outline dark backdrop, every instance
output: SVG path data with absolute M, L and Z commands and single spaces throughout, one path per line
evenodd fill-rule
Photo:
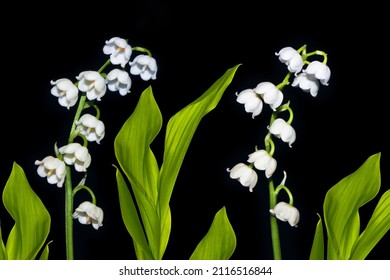
M 381 194 L 389 188 L 389 154 L 386 131 L 388 126 L 387 80 L 386 18 L 381 15 L 383 8 L 377 5 L 349 7 L 345 10 L 329 5 L 316 7 L 311 4 L 292 7 L 243 1 L 230 4 L 196 1 L 180 5 L 159 1 L 124 1 L 96 8 L 96 12 L 73 5 L 45 8 L 35 6 L 23 8 L 38 11 L 22 15 L 19 7 L 10 8 L 11 17 L 3 24 L 3 81 L 1 105 L 2 145 L 0 189 L 6 184 L 14 160 L 23 167 L 31 185 L 51 213 L 52 223 L 49 239 L 54 241 L 50 246 L 50 259 L 65 259 L 63 217 L 64 191 L 38 177 L 34 161 L 52 153 L 54 142 L 65 143 L 74 112 L 58 105 L 56 98 L 50 94 L 50 81 L 65 77 L 73 79 L 83 70 L 97 70 L 107 58 L 102 52 L 104 41 L 114 36 L 128 38 L 131 46 L 141 46 L 150 49 L 158 64 L 157 80 L 150 82 L 163 115 L 164 125 L 152 148 L 161 163 L 165 126 L 170 117 L 205 91 L 229 68 L 242 63 L 217 108 L 202 120 L 186 156 L 171 199 L 172 233 L 164 259 L 187 259 L 208 229 L 216 212 L 224 205 L 237 236 L 237 247 L 232 259 L 272 259 L 268 220 L 267 184 L 259 171 L 259 183 L 252 193 L 230 178 L 225 169 L 245 160 L 256 145 L 262 146 L 267 117 L 266 112 L 253 120 L 236 101 L 235 93 L 264 81 L 279 83 L 286 73 L 286 68 L 273 53 L 286 46 L 299 47 L 306 43 L 309 51 L 319 49 L 327 52 L 332 73 L 328 87 L 321 86 L 317 97 L 289 88 L 285 98 L 289 99 L 294 110 L 294 122 L 297 138 L 291 149 L 277 141 L 279 171 L 286 170 L 288 174 L 287 184 L 294 194 L 295 202 L 301 213 L 300 225 L 293 229 L 286 223 L 280 223 L 282 252 L 285 259 L 308 259 L 314 231 L 326 191 L 344 177 L 355 171 L 370 155 L 381 152 L 382 183 Z M 149 84 L 134 76 L 131 93 L 124 97 L 108 91 L 100 103 L 101 117 L 106 126 L 106 135 L 100 145 L 91 145 L 92 162 L 87 183 L 94 191 L 105 214 L 104 226 L 98 230 L 75 222 L 75 259 L 134 259 L 132 241 L 121 220 L 115 179 L 113 141 L 122 124 L 132 112 L 141 93 Z M 388 258 L 389 237 L 388 233 L 367 258 L 372 259 Z M 4 242 L 12 225 L 12 220 L 0 203 L 0 217 Z M 366 223 L 380 195 L 372 203 L 362 208 L 362 224 Z M 80 192 L 75 204 L 89 197 Z

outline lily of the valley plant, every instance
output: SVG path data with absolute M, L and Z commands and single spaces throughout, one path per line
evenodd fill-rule
M 151 144 L 163 127 L 162 115 L 149 84 L 140 96 L 137 105 L 116 136 L 114 143 L 116 179 L 122 219 L 132 241 L 137 259 L 159 260 L 164 258 L 171 231 L 171 218 L 170 201 L 179 172 L 194 134 L 203 117 L 215 108 L 233 79 L 240 65 L 235 65 L 214 82 L 202 95 L 172 116 L 166 124 L 163 158 L 158 162 L 151 148 Z M 130 92 L 133 76 L 138 76 L 144 81 L 157 79 L 157 63 L 150 51 L 142 47 L 133 47 L 125 38 L 113 37 L 104 42 L 103 53 L 108 56 L 106 63 L 97 70 L 86 69 L 72 78 L 59 78 L 51 81 L 51 95 L 57 98 L 59 105 L 69 110 L 76 107 L 66 143 L 54 143 L 53 153 L 35 161 L 38 175 L 64 193 L 65 207 L 64 211 L 66 259 L 74 259 L 73 233 L 73 223 L 77 221 L 97 231 L 104 224 L 104 209 L 100 208 L 92 188 L 87 183 L 87 173 L 94 156 L 89 153 L 88 145 L 97 145 L 104 141 L 105 125 L 100 119 L 99 103 L 105 99 L 108 92 L 116 92 L 123 97 Z M 316 98 L 321 86 L 327 86 L 332 72 L 327 65 L 327 54 L 322 51 L 307 52 L 307 45 L 298 48 L 286 47 L 275 53 L 281 62 L 287 66 L 287 74 L 279 84 L 267 81 L 236 93 L 237 102 L 254 118 L 260 117 L 263 110 L 269 109 L 272 113 L 268 125 L 265 129 L 263 143 L 256 143 L 245 161 L 227 169 L 229 176 L 253 192 L 261 189 L 259 176 L 264 176 L 268 183 L 269 203 L 269 212 L 274 259 L 282 259 L 282 248 L 279 238 L 278 220 L 289 223 L 293 228 L 299 226 L 300 212 L 291 190 L 287 185 L 287 172 L 278 165 L 278 158 L 285 155 L 277 154 L 277 145 L 287 145 L 292 148 L 297 136 L 293 123 L 294 115 L 290 101 L 286 101 L 286 92 L 296 87 Z M 360 230 L 359 208 L 376 196 L 380 187 L 380 153 L 371 156 L 356 172 L 346 177 L 328 191 L 324 201 L 323 214 L 313 232 L 313 244 L 309 259 L 364 259 L 390 228 L 390 192 L 386 191 L 380 199 L 365 230 Z M 22 167 L 15 163 L 3 192 L 3 204 L 16 223 L 4 243 L 0 227 L 0 259 L 49 259 L 49 243 L 47 239 L 50 230 L 51 218 L 43 203 L 30 186 Z M 231 258 L 237 243 L 234 230 L 229 220 L 226 207 L 222 207 L 216 214 L 208 230 L 189 256 L 191 260 L 201 259 L 224 260 Z M 88 192 L 91 199 L 74 206 L 75 196 L 81 190 Z M 283 172 L 283 180 L 275 187 L 274 176 L 279 172 Z M 288 193 L 288 201 L 280 200 L 278 196 L 281 191 Z
M 293 227 L 298 227 L 300 216 L 299 210 L 295 206 L 292 192 L 286 185 L 287 173 L 283 170 L 284 177 L 281 183 L 275 188 L 273 176 L 277 169 L 276 146 L 275 142 L 280 140 L 285 143 L 291 148 L 296 139 L 297 135 L 293 125 L 294 113 L 289 101 L 285 101 L 285 93 L 287 86 L 296 87 L 316 98 L 321 86 L 327 86 L 330 80 L 331 72 L 327 64 L 327 54 L 319 50 L 308 52 L 305 44 L 297 50 L 289 46 L 275 53 L 279 60 L 287 66 L 288 72 L 282 81 L 277 84 L 267 81 L 261 82 L 253 88 L 246 89 L 237 94 L 237 102 L 244 105 L 245 111 L 251 114 L 252 118 L 259 116 L 264 108 L 264 104 L 268 105 L 272 113 L 264 138 L 264 147 L 259 150 L 257 145 L 254 151 L 249 154 L 246 163 L 242 162 L 227 170 L 231 178 L 236 179 L 252 193 L 258 182 L 257 171 L 263 171 L 268 181 L 270 217 L 270 224 L 274 259 L 281 259 L 282 257 L 277 219 L 283 222 L 287 222 Z M 325 242 L 321 217 L 317 226 L 311 252 L 310 259 L 364 259 L 373 248 L 390 228 L 390 191 L 386 191 L 382 196 L 365 231 L 360 232 L 359 208 L 372 199 L 378 193 L 380 186 L 380 170 L 379 165 L 380 153 L 370 157 L 360 169 L 342 180 L 328 191 L 324 203 L 324 213 L 327 241 Z M 278 195 L 283 189 L 289 197 L 288 202 L 278 200 Z M 310 59 L 322 56 L 322 61 Z

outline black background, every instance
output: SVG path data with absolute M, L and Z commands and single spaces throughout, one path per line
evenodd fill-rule
M 127 38 L 131 46 L 141 46 L 150 50 L 158 63 L 157 81 L 145 82 L 134 76 L 131 93 L 124 97 L 108 91 L 100 103 L 101 119 L 106 124 L 106 135 L 100 145 L 89 144 L 92 160 L 86 184 L 95 191 L 98 205 L 105 211 L 104 226 L 98 230 L 74 222 L 75 259 L 135 259 L 132 241 L 121 220 L 115 178 L 113 141 L 122 124 L 131 114 L 142 92 L 150 83 L 163 116 L 164 125 L 152 148 L 161 164 L 165 126 L 171 116 L 204 92 L 228 69 L 240 63 L 239 69 L 216 109 L 203 119 L 195 134 L 178 177 L 171 200 L 172 232 L 164 259 L 188 259 L 197 244 L 206 233 L 216 212 L 224 205 L 237 237 L 237 247 L 231 259 L 272 259 L 268 217 L 267 184 L 260 172 L 258 184 L 252 193 L 230 178 L 225 169 L 245 161 L 256 145 L 262 146 L 269 115 L 267 110 L 253 120 L 236 101 L 236 92 L 253 87 L 264 80 L 278 84 L 286 75 L 286 68 L 274 54 L 286 45 L 297 49 L 306 43 L 309 51 L 322 50 L 327 53 L 332 74 L 328 86 L 321 86 L 317 98 L 287 86 L 284 99 L 291 101 L 297 138 L 291 149 L 283 142 L 276 142 L 278 170 L 274 177 L 277 184 L 281 179 L 281 169 L 288 171 L 287 186 L 293 191 L 295 203 L 301 214 L 299 226 L 293 229 L 286 223 L 279 222 L 283 259 L 308 259 L 314 232 L 326 191 L 344 177 L 355 171 L 371 155 L 381 152 L 382 185 L 380 194 L 389 188 L 389 151 L 387 146 L 388 114 L 388 81 L 387 18 L 382 14 L 385 9 L 374 3 L 369 6 L 347 6 L 344 10 L 335 5 L 314 6 L 302 3 L 292 7 L 244 1 L 231 3 L 198 1 L 179 5 L 160 1 L 148 1 L 108 3 L 103 6 L 86 7 L 61 5 L 48 7 L 24 6 L 23 10 L 32 12 L 20 13 L 21 7 L 9 8 L 10 18 L 2 24 L 3 81 L 1 105 L 2 135 L 2 150 L 0 176 L 0 190 L 6 183 L 14 161 L 22 166 L 33 189 L 40 197 L 51 214 L 50 259 L 65 259 L 63 206 L 64 190 L 51 185 L 37 175 L 34 161 L 53 154 L 54 143 L 65 144 L 74 112 L 58 105 L 56 98 L 50 94 L 50 81 L 65 77 L 73 79 L 83 70 L 97 70 L 107 58 L 102 51 L 105 41 L 115 36 Z M 388 259 L 390 241 L 388 233 L 369 255 L 367 259 Z M 4 242 L 14 222 L 0 203 L 1 228 Z M 380 195 L 362 209 L 362 225 L 366 223 Z M 76 196 L 75 205 L 89 197 L 81 192 Z

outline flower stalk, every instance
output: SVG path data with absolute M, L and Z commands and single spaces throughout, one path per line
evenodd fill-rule
M 250 154 L 248 160 L 249 166 L 242 163 L 237 164 L 232 170 L 228 169 L 231 178 L 238 179 L 243 186 L 247 186 L 251 182 L 250 189 L 251 192 L 257 183 L 258 179 L 253 173 L 253 167 L 258 170 L 265 171 L 265 176 L 268 180 L 269 201 L 270 213 L 270 224 L 272 244 L 274 259 L 278 260 L 282 259 L 279 231 L 277 219 L 286 222 L 287 220 L 292 227 L 296 227 L 299 221 L 299 212 L 293 205 L 293 196 L 290 190 L 285 186 L 286 176 L 286 172 L 284 172 L 284 177 L 280 185 L 275 189 L 274 182 L 272 177 L 277 168 L 277 162 L 274 156 L 276 148 L 273 138 L 280 139 L 287 144 L 291 148 L 296 139 L 296 132 L 292 125 L 294 115 L 289 101 L 283 104 L 284 95 L 282 91 L 290 84 L 290 78 L 294 79 L 291 85 L 293 87 L 299 86 L 304 92 L 308 92 L 314 97 L 316 96 L 320 85 L 328 85 L 328 81 L 330 77 L 330 68 L 326 65 L 327 59 L 327 55 L 322 51 L 316 51 L 307 53 L 307 47 L 305 44 L 297 50 L 291 47 L 282 48 L 279 52 L 275 53 L 279 58 L 279 60 L 287 66 L 288 72 L 285 76 L 282 82 L 276 85 L 270 82 L 261 82 L 256 87 L 244 90 L 236 94 L 238 103 L 243 104 L 246 112 L 251 113 L 253 119 L 263 111 L 263 104 L 268 104 L 272 112 L 264 141 L 265 149 L 258 150 L 256 145 L 256 151 Z M 278 202 L 277 197 L 281 189 L 286 191 L 289 197 L 289 203 L 283 202 Z M 314 55 L 318 55 L 323 56 L 323 62 L 315 61 L 308 61 L 308 58 Z M 287 110 L 289 114 L 287 121 L 278 115 Z M 236 170 L 242 170 L 241 173 L 231 172 Z M 246 169 L 246 173 L 242 172 Z
M 272 243 L 273 255 L 275 260 L 280 260 L 282 259 L 281 252 L 280 239 L 279 234 L 279 230 L 276 217 L 271 215 L 270 218 L 271 239 Z M 275 191 L 274 184 L 272 178 L 268 180 L 269 193 L 269 197 L 270 209 L 272 209 L 275 207 L 277 199 L 277 195 L 275 195 Z
M 72 215 L 73 207 L 73 190 L 72 183 L 71 170 L 70 166 L 66 166 L 65 195 L 65 233 L 66 259 L 69 260 L 73 260 L 74 258 L 73 234 L 73 219 Z
M 77 219 L 82 224 L 91 224 L 96 230 L 103 225 L 103 210 L 96 205 L 96 198 L 92 190 L 85 185 L 87 170 L 91 162 L 91 156 L 87 148 L 89 142 L 95 142 L 99 144 L 105 134 L 105 125 L 100 119 L 100 110 L 96 103 L 106 94 L 107 89 L 112 92 L 117 91 L 123 96 L 130 92 L 131 82 L 130 74 L 138 75 L 145 81 L 156 79 L 157 65 L 149 50 L 139 47 L 132 48 L 125 39 L 114 37 L 104 43 L 103 53 L 110 56 L 98 71 L 83 71 L 76 78 L 77 82 L 73 82 L 69 79 L 64 78 L 49 82 L 53 85 L 51 94 L 57 97 L 60 105 L 69 109 L 77 104 L 77 108 L 71 126 L 66 145 L 59 148 L 55 144 L 55 151 L 56 157 L 48 156 L 41 160 L 36 160 L 34 165 L 38 165 L 38 176 L 47 177 L 47 181 L 51 184 L 56 184 L 60 188 L 65 184 L 65 207 L 64 211 L 65 225 L 65 238 L 66 260 L 74 260 L 73 229 L 73 219 Z M 81 189 L 88 191 L 92 202 L 84 201 L 74 210 L 74 196 Z M 84 172 L 85 176 L 77 186 L 73 187 L 71 164 L 77 172 Z M 134 50 L 149 54 L 147 55 L 138 55 L 134 60 L 130 61 L 131 54 Z M 83 110 L 93 106 L 96 111 L 96 116 L 87 113 L 82 115 Z M 109 65 L 119 65 L 120 69 L 116 68 L 107 74 L 103 72 Z M 76 137 L 80 137 L 82 141 L 75 142 Z M 129 71 L 124 70 L 126 65 L 130 67 Z

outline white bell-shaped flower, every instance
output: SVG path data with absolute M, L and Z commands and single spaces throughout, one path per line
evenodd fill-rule
M 86 93 L 88 100 L 96 100 L 100 101 L 101 99 L 105 94 L 107 89 L 105 80 L 98 71 L 83 71 L 76 77 L 78 81 L 79 79 L 78 88 L 79 90 Z
M 252 113 L 252 118 L 253 118 L 261 113 L 263 106 L 263 102 L 260 96 L 261 95 L 256 94 L 253 89 L 248 89 L 241 91 L 238 95 L 236 92 L 237 98 L 237 102 L 241 104 L 244 104 L 245 110 L 246 112 L 251 113 Z
M 92 224 L 93 228 L 97 230 L 104 225 L 103 224 L 104 213 L 102 209 L 94 204 L 88 201 L 85 201 L 78 206 L 73 214 L 73 218 L 78 220 L 81 224 L 85 224 L 87 225 Z
M 74 165 L 76 171 L 81 172 L 86 172 L 91 162 L 91 156 L 89 153 L 87 148 L 78 143 L 70 143 L 60 148 L 59 147 L 59 152 L 64 155 L 63 160 L 64 158 L 65 163 L 69 165 Z
M 105 134 L 105 127 L 104 123 L 100 120 L 99 120 L 94 116 L 90 114 L 83 114 L 76 123 L 77 128 L 81 134 L 85 136 L 87 140 L 91 142 L 96 141 L 100 145 L 100 141 L 104 138 Z
M 279 60 L 287 65 L 288 70 L 293 73 L 297 73 L 301 71 L 304 65 L 304 64 L 303 60 L 301 56 L 294 48 L 290 47 L 284 47 L 286 48 L 282 48 L 279 52 L 275 53 L 275 55 L 279 56 Z
M 319 87 L 320 86 L 319 81 L 311 76 L 304 72 L 302 72 L 295 77 L 291 85 L 291 86 L 296 87 L 300 87 L 304 92 L 308 92 L 314 97 L 316 97 L 318 93 Z
M 273 209 L 270 209 L 270 213 L 276 216 L 276 218 L 280 220 L 286 222 L 287 220 L 289 224 L 293 227 L 297 227 L 300 218 L 300 214 L 297 208 L 285 202 L 278 202 Z
M 258 84 L 254 90 L 255 93 L 260 94 L 265 103 L 270 105 L 271 109 L 275 111 L 281 104 L 283 100 L 283 94 L 275 85 L 270 82 L 263 82 Z
M 254 187 L 257 183 L 258 179 L 257 173 L 252 168 L 247 165 L 243 163 L 239 163 L 236 165 L 231 169 L 228 168 L 227 171 L 230 172 L 230 176 L 232 179 L 236 179 L 245 187 L 249 187 L 249 191 L 252 192 Z
M 156 60 L 152 57 L 147 55 L 139 55 L 131 62 L 129 62 L 130 67 L 131 65 L 130 72 L 133 75 L 140 75 L 143 80 L 147 81 L 151 79 L 156 80 L 157 66 Z
M 295 142 L 296 138 L 296 133 L 294 128 L 283 119 L 279 118 L 276 118 L 271 124 L 269 128 L 270 133 L 271 133 L 277 137 L 283 139 L 281 140 L 289 144 L 289 147 L 293 147 L 291 145 Z
M 78 94 L 79 90 L 78 89 L 69 79 L 64 78 L 54 81 L 49 82 L 53 85 L 53 86 L 51 90 L 51 94 L 57 97 L 58 97 L 58 101 L 60 105 L 67 108 L 68 109 L 76 104 L 76 103 L 78 99 Z
M 257 150 L 249 155 L 248 158 L 248 162 L 253 163 L 256 169 L 264 171 L 267 178 L 271 177 L 275 171 L 277 166 L 277 161 L 272 157 L 269 154 L 266 150 L 262 149 L 263 150 Z
M 64 162 L 59 159 L 52 156 L 48 156 L 41 160 L 37 160 L 35 161 L 35 165 L 39 165 L 38 166 L 37 172 L 40 177 L 47 177 L 47 180 L 49 184 L 57 184 L 57 187 L 61 188 L 62 187 L 65 180 L 66 170 L 65 166 L 66 167 Z
M 318 61 L 313 61 L 308 65 L 304 71 L 307 75 L 311 76 L 314 78 L 318 79 L 322 85 L 328 85 L 328 82 L 330 78 L 331 74 L 330 68 L 325 64 Z
M 132 82 L 128 72 L 123 70 L 117 69 L 113 69 L 107 74 L 106 79 L 107 86 L 110 91 L 119 91 L 120 95 L 124 96 L 129 92 Z
M 106 40 L 103 49 L 104 54 L 110 55 L 110 62 L 114 65 L 121 65 L 121 67 L 125 67 L 125 66 L 129 61 L 132 53 L 132 49 L 125 39 L 118 37 L 113 37 L 109 40 Z

